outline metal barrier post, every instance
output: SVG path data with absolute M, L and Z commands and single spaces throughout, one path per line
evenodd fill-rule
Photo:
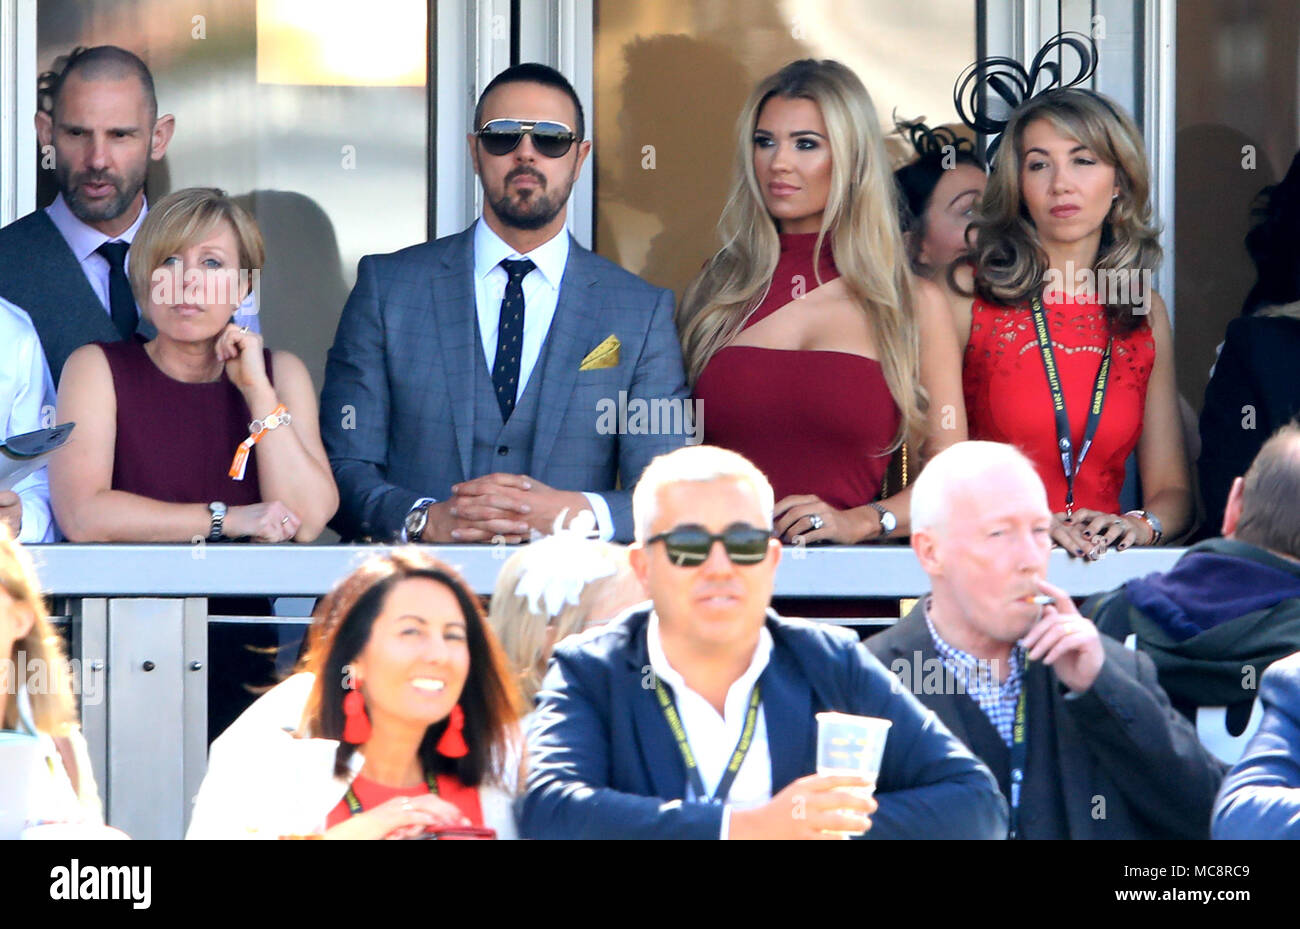
M 193 802 L 206 771 L 208 744 L 208 602 L 206 598 L 186 598 L 183 603 L 183 751 L 184 785 L 182 833 L 188 829 L 193 808 Z
M 185 795 L 184 760 L 185 739 L 183 714 L 186 673 L 184 642 L 184 601 L 177 599 L 111 599 L 108 604 L 108 698 L 107 793 L 112 824 L 138 839 L 181 839 L 188 799 Z
M 108 781 L 107 752 L 107 721 L 108 707 L 107 684 L 107 601 L 102 598 L 71 598 L 68 611 L 72 624 L 70 659 L 77 670 L 81 728 L 86 741 L 92 769 L 103 802 L 106 821 L 110 811 L 106 792 Z

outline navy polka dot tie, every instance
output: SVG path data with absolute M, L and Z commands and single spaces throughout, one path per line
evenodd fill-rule
M 499 264 L 507 270 L 508 280 L 500 309 L 497 346 L 492 374 L 493 384 L 503 421 L 508 421 L 515 405 L 519 379 L 525 309 L 522 288 L 523 278 L 536 267 L 530 259 L 517 260 L 505 259 Z

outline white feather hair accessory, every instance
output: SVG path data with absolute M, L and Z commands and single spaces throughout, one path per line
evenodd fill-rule
M 551 535 L 535 540 L 525 549 L 525 563 L 514 591 L 516 596 L 526 598 L 533 613 L 544 613 L 554 618 L 568 605 L 577 605 L 585 587 L 592 582 L 618 574 L 618 566 L 600 547 L 591 543 L 598 539 L 595 514 L 588 510 L 578 512 L 566 528 L 564 522 L 568 512 L 567 507 L 556 518 Z

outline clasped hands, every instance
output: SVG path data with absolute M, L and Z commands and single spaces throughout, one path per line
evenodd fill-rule
M 323 839 L 417 839 L 430 829 L 470 826 L 470 821 L 454 805 L 436 795 L 429 794 L 412 797 L 395 797 L 373 808 L 351 817 L 326 831 Z
M 427 521 L 421 541 L 436 543 L 483 542 L 504 541 L 507 545 L 529 540 L 531 529 L 549 535 L 560 512 L 568 508 L 570 517 L 591 508 L 586 497 L 579 492 L 557 490 L 527 475 L 494 473 L 453 485 L 451 498 L 429 505 Z
M 1083 508 L 1078 508 L 1069 517 L 1064 513 L 1053 513 L 1051 536 L 1053 541 L 1073 557 L 1083 558 L 1094 562 L 1110 548 L 1120 551 L 1136 545 L 1151 544 L 1153 533 L 1150 526 L 1140 519 Z

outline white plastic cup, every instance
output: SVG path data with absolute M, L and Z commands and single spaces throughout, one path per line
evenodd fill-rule
M 892 720 L 834 712 L 823 712 L 815 715 L 818 724 L 817 771 L 819 775 L 858 776 L 870 782 L 872 786 L 864 788 L 839 788 L 869 798 L 873 794 L 882 759 L 888 733 Z M 862 835 L 862 831 L 844 835 Z
M 818 728 L 817 759 L 817 773 L 821 775 L 838 775 L 859 776 L 874 782 L 879 772 L 891 720 L 833 712 L 816 713 Z

